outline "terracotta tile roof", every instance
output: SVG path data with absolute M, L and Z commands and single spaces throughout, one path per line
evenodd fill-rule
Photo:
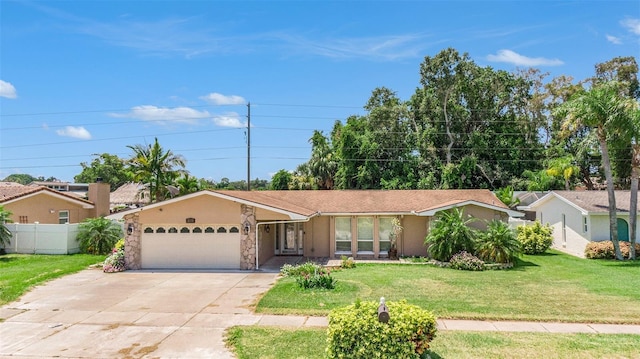
M 609 204 L 607 191 L 553 191 L 556 195 L 561 197 L 588 212 L 608 212 L 608 208 Z M 629 212 L 630 204 L 630 191 L 615 191 L 615 194 L 617 211 L 622 212 Z
M 89 201 L 67 193 L 58 191 L 42 186 L 35 186 L 29 185 L 27 186 L 15 183 L 0 182 L 0 203 L 2 203 L 32 194 L 43 191 L 62 196 L 75 201 L 79 201 L 93 205 L 93 203 Z
M 333 190 L 319 191 L 214 191 L 222 194 L 305 215 L 316 212 L 327 213 L 407 213 L 423 211 L 425 209 L 439 207 L 443 205 L 468 201 L 474 201 L 509 210 L 490 190 Z

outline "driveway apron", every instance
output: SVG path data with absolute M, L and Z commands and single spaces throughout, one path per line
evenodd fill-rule
M 224 330 L 231 325 L 254 325 L 262 318 L 252 314 L 251 308 L 260 294 L 266 292 L 276 280 L 277 273 L 219 271 L 215 272 L 131 271 L 109 274 L 94 269 L 63 277 L 33 289 L 19 300 L 0 308 L 0 346 L 0 357 L 41 358 L 45 357 L 74 358 L 231 358 L 235 357 L 224 347 Z

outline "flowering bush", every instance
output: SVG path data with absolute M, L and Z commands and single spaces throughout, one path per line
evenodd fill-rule
M 436 333 L 436 319 L 432 313 L 416 306 L 408 304 L 404 301 L 386 303 L 389 311 L 389 320 L 387 324 L 378 320 L 378 303 L 371 301 L 357 301 L 352 305 L 335 309 L 329 314 L 329 324 L 327 334 L 327 347 L 325 352 L 327 358 L 387 358 L 391 359 L 402 358 L 421 358 L 428 357 L 429 346 Z
M 352 257 L 348 257 L 343 255 L 342 257 L 341 255 L 341 268 L 346 269 L 356 268 L 356 264 L 353 258 Z
M 125 265 L 124 238 L 115 243 L 116 244 L 110 255 L 106 258 L 103 264 L 103 271 L 107 273 L 120 272 L 126 270 Z
M 469 253 L 465 251 L 463 251 L 454 255 L 450 260 L 449 264 L 450 268 L 461 270 L 480 271 L 484 270 L 485 265 L 484 261 Z
M 615 253 L 612 241 L 601 241 L 599 242 L 589 242 L 585 249 L 585 257 L 589 259 L 615 259 Z M 630 242 L 619 242 L 621 252 L 624 258 L 627 258 L 629 254 Z M 636 243 L 636 252 L 640 254 L 640 244 Z

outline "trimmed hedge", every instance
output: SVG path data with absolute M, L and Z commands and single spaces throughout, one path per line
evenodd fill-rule
M 436 333 L 436 320 L 433 314 L 414 305 L 408 304 L 404 301 L 387 303 L 390 318 L 388 323 L 383 323 L 378 320 L 378 303 L 371 301 L 365 301 L 332 310 L 329 316 L 329 323 L 327 339 L 326 357 L 331 359 L 336 358 L 364 359 L 373 358 L 386 358 L 390 359 L 403 358 L 426 358 L 429 346 Z
M 612 241 L 601 241 L 597 242 L 589 242 L 585 249 L 585 257 L 589 259 L 615 259 L 615 253 Z M 622 255 L 625 259 L 629 257 L 630 242 L 619 242 Z M 636 249 L 636 253 L 640 255 L 640 244 L 636 243 L 635 247 Z
M 541 254 L 547 251 L 551 246 L 553 242 L 553 236 L 552 238 L 553 228 L 549 225 L 542 225 L 539 221 L 535 221 L 534 225 L 528 226 L 517 226 L 517 240 L 521 243 L 523 252 L 526 254 L 532 255 Z

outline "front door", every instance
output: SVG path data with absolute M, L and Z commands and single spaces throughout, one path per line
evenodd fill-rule
M 303 255 L 303 237 L 304 233 L 303 228 L 303 224 L 299 223 L 283 223 L 276 225 L 276 238 L 275 242 L 276 246 L 275 250 L 275 254 L 286 255 Z
M 626 220 L 625 220 L 621 218 L 617 218 L 618 238 L 619 241 L 622 241 L 629 242 L 630 237 L 629 232 L 629 226 Z

